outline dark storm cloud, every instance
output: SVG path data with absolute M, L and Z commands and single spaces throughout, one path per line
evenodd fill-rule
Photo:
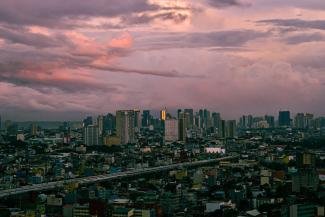
M 67 38 L 62 35 L 57 34 L 57 35 L 49 37 L 49 36 L 44 35 L 40 34 L 32 33 L 28 31 L 25 28 L 17 29 L 0 27 L 0 38 L 4 39 L 9 42 L 18 44 L 22 44 L 32 46 L 39 48 L 52 47 L 57 47 L 62 46 L 63 42 L 67 42 Z
M 164 12 L 166 13 L 161 13 L 152 15 L 146 14 L 135 15 L 127 16 L 123 16 L 122 19 L 123 23 L 130 25 L 135 24 L 141 24 L 148 23 L 156 19 L 166 20 L 170 20 L 176 23 L 180 23 L 188 19 L 188 17 L 187 15 L 175 12 Z
M 121 15 L 149 11 L 157 10 L 158 6 L 149 4 L 146 0 L 102 0 L 83 1 L 77 0 L 57 0 L 53 1 L 35 0 L 2 0 L 0 3 L 0 21 L 4 23 L 23 25 L 36 25 L 50 27 L 50 26 L 65 27 L 79 25 L 74 21 L 70 23 L 71 19 L 78 19 L 83 20 L 92 17 L 113 17 Z
M 133 73 L 141 75 L 148 75 L 162 77 L 173 78 L 177 78 L 194 77 L 189 75 L 188 75 L 177 72 L 179 71 L 174 70 L 168 71 L 150 70 L 133 69 L 129 68 L 114 67 L 108 66 L 92 66 L 95 68 L 101 70 L 114 72 L 127 73 Z M 194 76 L 197 77 L 199 76 Z
M 240 0 L 207 0 L 209 5 L 213 6 L 214 7 L 221 8 L 233 6 L 247 6 L 248 4 L 243 2 Z
M 288 44 L 297 44 L 310 42 L 314 42 L 325 41 L 325 35 L 320 33 L 303 33 L 299 34 L 296 35 L 292 36 L 291 36 L 284 38 L 284 42 L 286 42 Z
M 143 39 L 144 49 L 159 49 L 182 48 L 189 48 L 212 47 L 240 47 L 249 41 L 264 37 L 268 37 L 269 33 L 265 32 L 260 32 L 252 30 L 230 30 L 228 31 L 202 32 L 184 33 L 172 33 L 161 36 L 155 37 L 148 39 Z
M 118 91 L 118 87 L 114 85 L 109 85 L 105 83 L 95 80 L 90 77 L 85 76 L 81 77 L 77 75 L 66 76 L 62 77 L 62 74 L 51 70 L 51 66 L 49 65 L 46 66 L 42 65 L 30 65 L 20 62 L 7 62 L 5 63 L 0 63 L 0 82 L 10 83 L 19 86 L 28 87 L 42 92 L 51 91 L 53 88 L 61 91 L 73 93 L 77 92 L 102 91 L 109 91 L 114 92 Z M 63 73 L 69 73 L 68 71 Z
M 316 29 L 325 30 L 325 20 L 311 20 L 293 19 L 271 19 L 267 20 L 262 20 L 258 21 L 258 23 L 271 24 L 275 26 L 282 27 L 291 27 L 303 29 Z

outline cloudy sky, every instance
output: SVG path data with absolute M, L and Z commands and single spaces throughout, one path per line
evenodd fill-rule
M 197 108 L 204 107 L 221 112 L 224 117 L 236 117 L 246 113 L 260 114 L 274 114 L 281 109 L 289 109 L 293 112 L 310 112 L 320 115 L 325 115 L 325 0 L 319 0 L 122 0 L 93 0 L 89 1 L 71 0 L 0 0 L 0 114 L 4 117 L 19 120 L 31 120 L 80 119 L 83 115 L 113 112 L 117 109 L 136 108 L 146 108 L 158 110 L 164 107 L 171 109 L 188 107 Z

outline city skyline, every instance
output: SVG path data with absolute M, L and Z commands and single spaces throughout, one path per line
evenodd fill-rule
M 161 119 L 161 112 L 163 111 L 172 116 L 169 118 L 178 118 L 178 112 L 184 110 L 186 114 L 189 112 L 185 110 L 192 110 L 194 114 L 199 114 L 199 110 L 206 110 L 210 113 L 210 118 L 213 118 L 213 113 L 217 114 L 226 120 L 235 120 L 239 121 L 243 116 L 264 117 L 268 116 L 273 117 L 278 121 L 279 113 L 283 111 L 286 112 L 288 111 L 291 115 L 291 119 L 293 122 L 295 115 L 306 114 L 310 114 L 317 118 L 321 118 L 325 115 L 320 115 L 304 111 L 294 111 L 287 109 L 281 109 L 270 113 L 264 112 L 256 113 L 250 112 L 242 113 L 237 116 L 228 116 L 218 110 L 211 110 L 208 108 L 196 108 L 198 109 L 190 108 L 185 108 L 169 109 L 163 106 L 162 109 L 158 110 L 132 108 L 123 109 L 119 109 L 112 111 L 108 111 L 100 113 L 74 113 L 66 118 L 60 117 L 62 118 L 50 117 L 45 113 L 43 117 L 42 115 L 38 118 L 34 119 L 30 119 L 26 118 L 23 114 L 12 117 L 5 114 L 0 114 L 0 120 L 3 122 L 7 120 L 21 122 L 61 122 L 65 121 L 80 122 L 86 117 L 86 118 L 90 117 L 95 118 L 101 117 L 107 115 L 115 114 L 119 111 L 124 110 L 129 110 L 140 111 L 142 119 L 145 112 L 149 111 L 151 116 L 157 119 Z
M 325 77 L 324 70 L 325 26 L 324 1 L 318 0 L 305 1 L 301 0 L 284 1 L 272 0 L 204 0 L 200 1 L 186 0 L 171 1 L 151 0 L 108 0 L 97 0 L 90 2 L 73 0 L 67 1 L 47 1 L 33 0 L 23 1 L 0 1 L 0 114 L 8 119 L 29 120 L 77 120 L 89 114 L 99 114 L 120 109 L 136 108 L 160 111 L 164 107 L 172 109 L 205 107 L 212 111 L 218 111 L 228 118 L 239 117 L 243 114 L 275 114 L 282 109 L 288 109 L 294 113 L 306 112 L 321 116 L 325 115 Z

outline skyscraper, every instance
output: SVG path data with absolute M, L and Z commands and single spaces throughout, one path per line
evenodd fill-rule
M 163 109 L 160 111 L 160 120 L 165 121 L 166 119 L 167 112 L 166 109 L 167 108 Z
M 182 112 L 179 114 L 178 125 L 178 136 L 180 141 L 186 141 L 188 125 L 189 121 L 189 114 L 187 113 Z
M 221 119 L 220 113 L 213 112 L 212 115 L 212 126 L 215 128 L 219 129 L 219 127 Z
M 264 120 L 265 118 L 265 120 L 268 124 L 270 128 L 274 128 L 275 126 L 274 116 L 269 115 L 265 115 Z
M 247 119 L 245 115 L 244 114 L 241 118 L 240 116 L 239 122 L 239 126 L 241 129 L 245 129 L 246 127 Z
M 116 119 L 115 115 L 111 114 L 112 113 L 108 113 L 105 117 L 104 115 L 104 128 L 103 126 L 105 134 L 111 135 L 115 130 L 116 126 Z
M 236 137 L 237 133 L 236 122 L 236 120 L 228 120 L 226 123 L 226 137 L 228 138 L 232 138 Z
M 289 123 L 291 122 L 290 115 L 290 111 L 279 111 L 279 116 L 278 118 L 279 126 L 288 126 L 292 125 Z
M 225 138 L 226 136 L 226 122 L 225 120 L 221 120 L 220 123 L 218 131 L 218 136 L 222 138 Z
M 142 127 L 149 127 L 151 120 L 150 110 L 143 110 L 142 119 Z
M 165 141 L 177 141 L 178 139 L 178 120 L 173 118 L 170 118 L 165 120 Z
M 84 128 L 84 143 L 88 146 L 100 145 L 101 144 L 100 141 L 99 129 L 98 126 L 94 125 L 88 125 L 88 126 Z
M 203 116 L 204 123 L 203 125 L 205 129 L 209 129 L 207 128 L 211 127 L 211 122 L 210 111 L 209 111 L 206 109 L 204 109 L 203 114 L 204 118 Z
M 122 144 L 130 143 L 134 143 L 135 141 L 135 116 L 135 111 L 133 110 L 120 110 L 116 112 L 116 125 L 117 135 L 119 138 Z
M 97 118 L 97 123 L 99 134 L 99 136 L 102 136 L 104 131 L 104 117 L 101 115 L 100 114 Z
M 178 109 L 177 112 L 177 119 L 181 118 L 180 117 L 180 113 L 182 112 L 182 109 Z
M 134 125 L 136 129 L 137 133 L 140 129 L 141 127 L 141 119 L 140 110 L 138 109 L 134 109 Z
M 305 127 L 305 117 L 304 113 L 297 113 L 294 120 L 294 124 L 295 128 L 302 129 L 306 128 Z
M 88 125 L 92 125 L 93 123 L 92 117 L 91 116 L 87 116 L 83 121 L 83 127 L 87 127 Z
M 184 109 L 184 113 L 188 113 L 189 115 L 189 128 L 192 128 L 194 124 L 194 113 L 193 109 Z
M 309 113 L 306 113 L 305 116 L 305 128 L 312 129 L 310 128 L 314 128 L 314 115 Z
M 30 132 L 31 136 L 36 136 L 38 132 L 38 127 L 36 123 L 32 123 L 30 127 Z

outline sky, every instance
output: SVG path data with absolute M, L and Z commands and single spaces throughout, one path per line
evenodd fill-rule
M 293 112 L 310 112 L 317 116 L 325 115 L 325 0 L 122 0 L 94 0 L 90 1 L 70 0 L 45 1 L 41 0 L 0 0 L 0 115 L 8 119 L 21 120 L 77 120 L 86 115 L 103 114 L 117 110 L 134 108 L 159 110 L 165 107 L 170 110 L 178 108 L 207 108 L 221 113 L 223 117 L 230 118 L 238 117 L 243 114 L 276 114 L 279 110 L 288 109 Z

